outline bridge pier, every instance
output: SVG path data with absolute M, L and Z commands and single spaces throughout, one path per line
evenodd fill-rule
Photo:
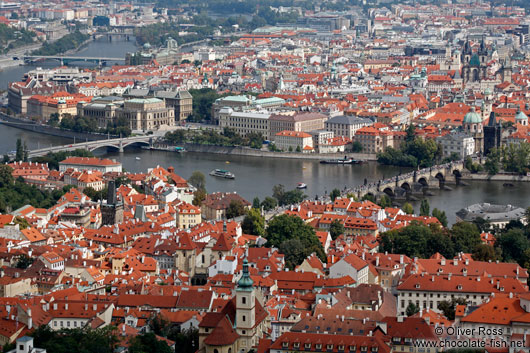
M 123 143 L 120 139 L 119 146 L 119 153 L 124 153 Z

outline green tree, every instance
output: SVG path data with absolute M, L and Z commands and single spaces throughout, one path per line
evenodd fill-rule
M 18 138 L 16 142 L 16 150 L 15 161 L 23 161 L 24 157 L 24 151 L 23 144 L 21 138 Z
M 345 228 L 341 221 L 337 219 L 336 219 L 331 222 L 329 231 L 332 239 L 334 240 L 344 233 L 345 232 Z
M 406 204 L 405 202 L 401 208 L 406 214 L 412 214 L 414 213 L 414 209 L 412 205 L 410 203 L 406 202 Z
M 419 308 L 412 302 L 410 302 L 406 309 L 406 314 L 408 317 L 412 316 L 417 313 L 419 312 Z
M 206 193 L 204 190 L 200 189 L 199 189 L 194 192 L 194 199 L 192 200 L 192 204 L 199 207 L 203 204 L 202 203 L 206 198 Z
M 183 330 L 179 330 L 175 329 L 170 332 L 167 338 L 175 342 L 175 346 L 178 347 L 178 353 L 194 353 L 197 351 L 197 347 L 199 347 L 199 333 L 197 329 L 193 328 Z
M 331 191 L 330 196 L 330 197 L 333 202 L 339 197 L 340 197 L 341 193 L 339 189 L 335 188 Z
M 480 233 L 478 229 L 474 224 L 466 222 L 458 222 L 453 225 L 451 229 L 451 238 L 453 242 L 455 251 L 457 253 L 461 252 L 468 253 L 472 253 L 475 249 L 481 242 Z
M 284 214 L 276 217 L 270 221 L 265 233 L 268 245 L 277 247 L 286 251 L 292 245 L 298 245 L 293 243 L 283 243 L 296 238 L 300 243 L 302 249 L 299 254 L 288 252 L 285 256 L 286 263 L 288 268 L 293 269 L 302 262 L 304 258 L 313 253 L 316 253 L 322 261 L 326 262 L 326 257 L 322 246 L 313 228 L 298 217 Z
M 409 124 L 406 130 L 406 133 L 405 142 L 410 143 L 412 143 L 416 137 L 415 134 L 415 125 L 413 124 Z
M 239 200 L 232 200 L 226 210 L 226 218 L 229 219 L 235 218 L 243 215 L 246 214 L 246 209 L 242 202 Z
M 495 249 L 494 247 L 486 244 L 481 243 L 483 244 L 478 244 L 475 248 L 472 254 L 473 259 L 476 261 L 494 261 L 499 260 L 501 259 L 500 252 L 500 248 Z
M 198 171 L 194 171 L 188 180 L 188 183 L 192 185 L 199 190 L 206 191 L 206 181 L 205 176 L 202 172 Z
M 253 199 L 252 208 L 256 209 L 260 209 L 260 201 L 259 197 L 256 197 Z
M 392 201 L 388 195 L 383 195 L 380 199 L 379 203 L 377 204 L 383 208 L 392 207 Z
M 34 261 L 34 259 L 30 257 L 25 254 L 23 254 L 19 256 L 17 261 L 15 267 L 19 269 L 27 269 Z
M 261 236 L 265 234 L 265 219 L 261 214 L 258 208 L 252 208 L 246 215 L 242 223 L 241 222 L 242 231 L 247 234 L 255 235 L 259 235 Z
M 491 223 L 487 220 L 481 217 L 478 217 L 474 219 L 472 223 L 478 228 L 479 232 L 489 232 L 491 228 Z
M 299 153 L 301 152 L 301 149 L 299 145 L 297 146 L 295 151 Z
M 167 335 L 169 329 L 170 323 L 164 316 L 160 314 L 156 314 L 151 317 L 148 324 L 151 331 L 157 335 L 166 337 L 165 336 Z
M 269 211 L 277 207 L 277 199 L 272 197 L 267 196 L 262 202 L 261 205 L 265 211 Z
M 131 341 L 128 352 L 133 353 L 172 353 L 172 351 L 165 341 L 161 340 L 158 340 L 154 333 L 150 332 L 151 333 L 146 333 L 135 336 Z
M 445 300 L 438 303 L 438 309 L 442 311 L 444 315 L 448 320 L 453 321 L 455 318 L 455 310 L 457 305 L 467 305 L 467 301 L 463 298 L 457 298 L 450 301 Z
M 500 248 L 502 251 L 503 260 L 507 262 L 514 261 L 520 264 L 524 264 L 526 260 L 525 251 L 530 248 L 530 242 L 526 235 L 524 234 L 523 230 L 514 228 L 502 233 L 497 236 L 496 242 L 496 246 Z
M 423 199 L 421 202 L 420 207 L 420 216 L 429 216 L 430 214 L 430 207 L 429 203 L 427 199 Z
M 445 211 L 438 210 L 437 208 L 434 208 L 432 212 L 432 216 L 438 219 L 442 225 L 442 226 L 447 227 L 448 224 L 448 220 Z
M 484 166 L 485 169 L 489 175 L 495 175 L 499 173 L 500 172 L 501 164 L 501 152 L 502 151 L 497 148 L 492 148 L 494 149 L 491 149 L 487 156 Z
M 352 144 L 352 145 L 351 149 L 353 153 L 359 153 L 363 151 L 363 147 L 361 143 L 358 141 L 354 141 Z

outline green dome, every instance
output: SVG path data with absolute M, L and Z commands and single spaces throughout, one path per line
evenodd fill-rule
M 516 115 L 515 118 L 516 121 L 528 120 L 528 118 L 525 113 L 520 110 L 519 110 Z
M 472 108 L 472 110 L 465 115 L 463 122 L 465 124 L 473 124 L 482 123 L 482 119 L 480 115 L 477 113 L 476 112 L 474 108 Z
M 250 277 L 248 269 L 248 261 L 246 257 L 243 261 L 243 273 L 240 279 L 237 284 L 238 286 L 237 290 L 252 290 L 253 282 L 253 281 Z

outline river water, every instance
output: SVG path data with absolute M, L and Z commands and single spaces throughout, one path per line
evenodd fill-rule
M 277 184 L 283 184 L 288 190 L 296 187 L 297 183 L 302 182 L 309 186 L 305 192 L 309 197 L 321 196 L 335 188 L 353 187 L 363 183 L 366 177 L 369 182 L 399 174 L 399 168 L 368 163 L 353 166 L 323 165 L 316 161 L 220 155 L 213 154 L 160 152 L 131 148 L 122 153 L 101 151 L 96 154 L 121 161 L 126 171 L 141 172 L 158 165 L 165 167 L 174 166 L 177 174 L 187 179 L 196 169 L 206 174 L 207 188 L 208 192 L 219 191 L 229 192 L 236 191 L 251 202 L 256 195 L 261 199 L 272 194 L 272 187 Z M 459 186 L 450 191 L 434 191 L 435 196 L 429 197 L 430 209 L 437 208 L 446 211 L 450 223 L 455 222 L 455 211 L 474 203 L 483 202 L 510 204 L 525 207 L 530 206 L 530 183 L 516 183 L 514 188 L 504 188 L 501 182 L 472 181 L 469 186 Z M 0 125 L 0 155 L 14 150 L 17 138 L 22 138 L 30 149 L 53 145 L 61 145 L 73 143 L 68 139 L 38 134 Z M 75 55 L 117 57 L 123 56 L 128 52 L 135 50 L 134 42 L 116 41 L 110 42 L 102 38 L 89 44 Z M 4 69 L 0 74 L 0 89 L 5 89 L 10 81 L 19 80 L 25 72 L 36 66 L 22 66 Z M 231 170 L 236 176 L 236 180 L 228 180 L 212 177 L 207 174 L 215 168 Z M 38 64 L 42 67 L 58 65 L 52 62 Z M 419 212 L 419 202 L 413 202 L 415 209 Z

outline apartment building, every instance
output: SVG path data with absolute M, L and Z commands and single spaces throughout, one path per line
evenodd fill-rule
M 238 112 L 234 111 L 230 108 L 222 108 L 219 112 L 219 126 L 222 128 L 230 128 L 240 135 L 245 136 L 251 133 L 259 133 L 266 139 L 270 139 L 270 125 L 269 121 L 271 114 L 259 112 Z

